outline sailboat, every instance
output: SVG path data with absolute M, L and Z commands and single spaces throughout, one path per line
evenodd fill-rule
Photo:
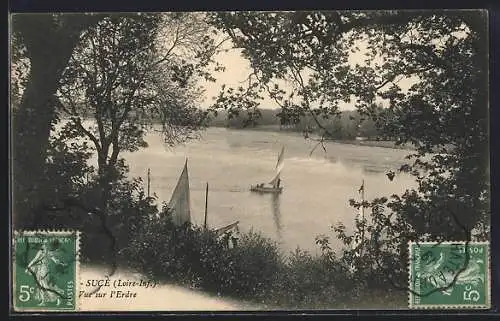
M 232 230 L 239 232 L 239 226 L 238 228 L 239 221 L 237 221 L 235 222 L 230 224 L 214 230 L 217 236 L 222 236 L 223 234 L 228 232 Z
M 173 193 L 169 202 L 168 207 L 173 210 L 173 221 L 175 225 L 182 225 L 187 222 L 190 222 L 190 199 L 189 180 L 187 162 L 187 158 L 185 164 Z
M 280 185 L 281 180 L 280 175 L 282 169 L 284 165 L 284 146 L 283 146 L 279 155 L 278 154 L 278 158 L 275 169 L 276 169 L 276 173 L 273 179 L 268 183 L 271 186 L 266 186 L 263 183 L 255 185 L 252 185 L 250 189 L 252 192 L 267 193 L 281 193 L 283 189 Z
M 169 208 L 173 210 L 173 221 L 175 225 L 179 226 L 191 221 L 190 212 L 190 196 L 189 179 L 187 163 L 187 158 L 184 166 L 168 205 Z M 239 231 L 238 227 L 239 221 L 238 221 L 214 230 L 217 236 L 219 237 L 232 230 Z M 208 182 L 206 188 L 205 215 L 204 229 L 208 228 L 207 227 L 208 192 Z

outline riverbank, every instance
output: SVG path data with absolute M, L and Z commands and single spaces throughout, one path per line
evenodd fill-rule
M 402 146 L 400 145 L 396 145 L 395 141 L 385 140 L 354 139 L 330 139 L 326 138 L 325 141 L 343 144 L 362 146 L 377 147 L 394 149 L 405 150 L 415 150 L 415 146 L 409 145 Z M 271 132 L 292 133 L 303 134 L 295 129 L 287 128 L 283 128 L 278 125 L 260 125 L 254 127 L 236 128 L 226 127 L 210 126 L 217 128 L 225 128 L 228 130 L 242 130 L 264 132 Z M 318 135 L 314 134 L 310 134 L 309 138 L 320 139 Z
M 405 145 L 405 146 L 396 145 L 394 141 L 390 141 L 364 140 L 326 140 L 328 141 L 337 143 L 342 144 L 347 144 L 360 146 L 364 146 L 377 147 L 394 149 L 407 150 L 414 150 L 416 149 L 412 146 Z

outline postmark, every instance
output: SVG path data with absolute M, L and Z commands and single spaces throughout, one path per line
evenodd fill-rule
M 80 235 L 78 231 L 16 231 L 14 235 L 13 268 L 13 285 L 12 298 L 15 311 L 78 311 L 79 259 L 79 249 Z
M 490 265 L 489 242 L 427 242 L 419 243 L 410 241 L 409 246 L 410 259 L 409 264 L 409 309 L 490 309 Z

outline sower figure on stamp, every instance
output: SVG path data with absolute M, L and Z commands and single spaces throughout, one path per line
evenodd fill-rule
M 58 306 L 60 302 L 59 295 L 62 295 L 63 291 L 55 284 L 51 281 L 51 270 L 50 265 L 51 261 L 62 266 L 68 266 L 63 262 L 62 262 L 56 257 L 54 253 L 45 242 L 35 256 L 28 265 L 25 272 L 29 273 L 30 271 L 34 273 L 39 286 L 36 290 L 36 296 L 40 303 L 39 305 L 45 305 L 46 302 L 57 302 Z

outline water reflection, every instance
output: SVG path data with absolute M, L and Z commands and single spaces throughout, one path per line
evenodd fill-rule
M 276 193 L 273 193 L 271 197 L 272 205 L 272 209 L 273 213 L 274 223 L 276 227 L 277 236 L 278 236 L 280 243 L 282 240 L 282 233 L 281 235 L 282 227 L 281 222 L 280 201 L 280 194 Z

